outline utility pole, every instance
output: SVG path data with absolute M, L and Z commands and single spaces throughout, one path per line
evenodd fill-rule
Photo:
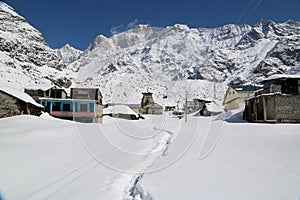
M 186 95 L 185 106 L 185 122 L 187 122 L 187 111 L 188 97 L 188 91 L 186 91 Z
M 214 71 L 213 76 L 214 90 L 214 99 L 216 99 L 216 82 L 215 73 Z

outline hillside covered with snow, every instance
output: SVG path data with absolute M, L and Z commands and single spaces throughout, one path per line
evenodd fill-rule
M 49 47 L 40 32 L 29 24 L 26 19 L 15 12 L 12 7 L 9 6 L 1 1 L 0 5 L 0 73 L 1 81 L 11 83 L 20 87 L 29 84 L 37 84 L 48 83 L 62 84 L 68 80 L 67 75 L 63 70 L 65 69 L 66 65 L 63 61 L 57 54 L 57 52 Z

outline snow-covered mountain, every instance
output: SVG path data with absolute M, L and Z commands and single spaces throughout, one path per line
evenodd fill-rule
M 222 27 L 210 29 L 190 28 L 185 25 L 174 25 L 157 32 L 148 25 L 140 25 L 135 28 L 108 38 L 100 35 L 95 40 L 83 53 L 79 59 L 66 67 L 76 73 L 76 83 L 80 85 L 93 85 L 101 87 L 104 91 L 121 86 L 123 93 L 130 94 L 123 88 L 150 88 L 154 91 L 163 92 L 170 89 L 169 85 L 174 86 L 174 81 L 190 79 L 200 79 L 221 82 L 227 84 L 241 84 L 258 83 L 264 78 L 277 73 L 287 73 L 291 74 L 300 72 L 300 23 L 293 21 L 276 24 L 275 22 L 262 20 L 256 26 L 228 24 Z M 212 96 L 212 92 L 208 96 Z
M 66 66 L 62 59 L 57 55 L 56 51 L 50 48 L 46 43 L 40 32 L 29 24 L 25 19 L 14 11 L 11 7 L 4 3 L 0 1 L 0 75 L 2 81 L 12 83 L 19 86 L 24 86 L 24 84 L 37 83 L 52 83 L 69 85 L 69 82 L 65 72 L 63 72 Z
M 260 81 L 261 79 L 277 73 L 282 74 L 282 73 L 295 74 L 300 72 L 300 22 L 292 21 L 291 20 L 284 23 L 276 23 L 272 21 L 267 21 L 261 20 L 258 24 L 251 29 L 251 31 L 244 35 L 235 48 L 239 59 L 236 59 L 234 63 L 236 67 L 236 78 L 232 77 L 229 79 L 233 83 L 248 82 L 252 80 L 254 82 Z
M 127 31 L 114 35 L 109 38 L 99 35 L 85 51 L 81 52 L 67 45 L 56 51 L 48 47 L 40 32 L 28 24 L 25 19 L 14 12 L 12 8 L 1 2 L 0 17 L 1 22 L 0 29 L 0 45 L 1 67 L 0 75 L 5 81 L 16 82 L 21 85 L 25 82 L 53 82 L 57 84 L 69 86 L 72 80 L 72 86 L 100 87 L 106 101 L 130 101 L 141 98 L 141 91 L 153 91 L 156 98 L 160 98 L 165 95 L 173 97 L 172 101 L 178 101 L 178 92 L 181 100 L 187 90 L 193 95 L 211 98 L 217 93 L 218 98 L 224 94 L 224 85 L 231 84 L 241 84 L 258 83 L 267 76 L 278 73 L 296 74 L 300 72 L 300 22 L 292 21 L 281 23 L 262 20 L 254 26 L 245 24 L 239 25 L 231 24 L 216 28 L 209 29 L 203 28 L 190 28 L 185 25 L 178 24 L 161 29 L 153 28 L 148 25 L 140 25 Z
M 58 55 L 63 61 L 65 64 L 69 64 L 77 60 L 82 52 L 83 51 L 81 51 L 77 49 L 76 49 L 68 44 L 67 44 L 61 48 L 56 50 Z

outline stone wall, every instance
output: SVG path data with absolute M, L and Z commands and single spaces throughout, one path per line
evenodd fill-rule
M 258 122 L 295 122 L 300 123 L 300 95 L 289 95 L 275 94 L 273 95 L 264 95 L 258 96 L 247 101 L 247 106 L 244 112 L 244 118 L 249 121 Z M 264 100 L 265 102 L 265 112 L 266 116 L 264 116 Z
M 21 105 L 19 104 L 17 99 L 4 93 L 0 91 L 0 118 L 13 116 L 22 114 L 21 107 Z
M 276 119 L 279 120 L 284 120 L 282 121 L 289 120 L 300 121 L 300 95 L 287 95 L 283 96 L 279 95 L 275 95 L 276 113 Z

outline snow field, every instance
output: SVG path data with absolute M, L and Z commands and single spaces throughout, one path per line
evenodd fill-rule
M 146 115 L 146 120 L 132 121 L 104 117 L 104 124 L 83 124 L 55 119 L 45 114 L 40 117 L 22 116 L 0 119 L 0 156 L 1 160 L 0 181 L 0 189 L 5 199 L 28 199 L 32 200 L 49 199 L 123 199 L 127 200 L 154 199 L 228 199 L 238 200 L 243 199 L 270 199 L 274 200 L 291 199 L 298 199 L 300 195 L 300 158 L 299 149 L 300 145 L 299 124 L 260 124 L 248 123 L 240 119 L 241 115 L 237 110 L 229 113 L 213 117 L 197 117 L 189 114 L 186 124 L 183 119 L 172 118 L 168 115 L 156 116 Z
M 1 163 L 0 182 L 1 190 L 5 199 L 102 199 L 122 199 L 129 190 L 131 182 L 155 160 L 162 152 L 166 143 L 164 141 L 170 136 L 164 132 L 148 131 L 149 137 L 147 137 L 147 130 L 155 126 L 160 127 L 161 120 L 157 121 L 153 120 L 142 121 L 136 126 L 124 120 L 118 120 L 105 118 L 105 124 L 83 124 L 54 119 L 49 116 L 43 115 L 42 117 L 24 116 L 19 116 L 0 120 L 0 150 Z M 140 132 L 144 133 L 144 138 L 136 137 L 126 134 L 131 128 L 138 132 L 131 131 L 131 134 L 136 134 Z

